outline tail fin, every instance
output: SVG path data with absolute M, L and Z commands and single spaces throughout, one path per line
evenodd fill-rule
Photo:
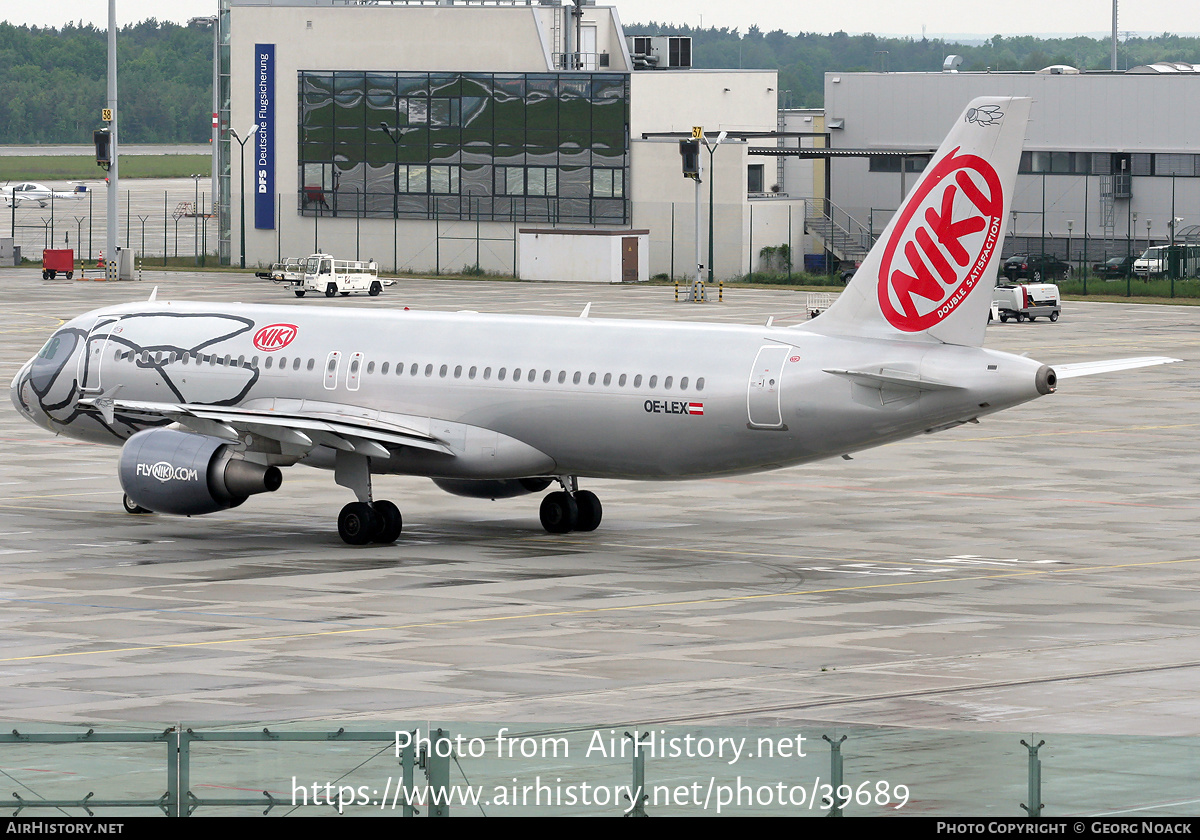
M 964 111 L 840 297 L 826 312 L 805 327 L 819 333 L 894 338 L 925 338 L 951 344 L 977 346 L 982 344 L 1028 117 L 1031 101 L 1027 98 L 987 97 L 974 99 Z

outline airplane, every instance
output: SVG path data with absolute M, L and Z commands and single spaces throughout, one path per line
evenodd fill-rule
M 12 186 L 5 186 L 0 189 L 0 198 L 6 207 L 11 207 L 15 204 L 37 203 L 39 207 L 46 207 L 52 200 L 75 200 L 82 199 L 87 193 L 88 189 L 86 185 L 80 184 L 70 191 L 56 191 L 42 184 L 31 182 L 25 182 Z
M 384 474 L 425 475 L 449 493 L 478 498 L 507 498 L 554 488 L 540 503 L 540 523 L 550 534 L 595 530 L 602 520 L 602 502 L 579 482 L 587 478 L 670 480 L 750 473 L 829 458 L 969 422 L 1056 391 L 1062 379 L 1180 361 L 1165 357 L 1143 357 L 1057 366 L 982 347 L 1030 104 L 1026 98 L 987 97 L 971 101 L 841 296 L 818 318 L 793 326 L 744 326 L 593 318 L 538 316 L 178 302 L 151 300 L 103 308 L 77 317 L 57 330 L 11 382 L 11 401 L 26 418 L 57 434 L 122 446 L 117 467 L 127 511 L 196 515 L 230 508 L 281 486 L 283 469 L 298 463 L 332 470 L 335 483 L 355 494 L 338 515 L 338 534 L 348 544 L 393 543 L 403 530 L 399 506 L 373 495 L 373 477 Z

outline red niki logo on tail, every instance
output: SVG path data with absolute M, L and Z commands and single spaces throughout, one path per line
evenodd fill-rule
M 1003 222 L 1003 190 L 994 168 L 983 158 L 969 154 L 957 155 L 957 147 L 934 165 L 905 206 L 883 253 L 878 282 L 878 301 L 888 323 L 905 332 L 921 332 L 940 322 L 962 303 L 977 285 L 997 246 Z
M 256 348 L 265 352 L 275 351 L 287 346 L 296 336 L 298 330 L 297 326 L 289 324 L 273 324 L 260 329 L 253 335 L 253 343 Z

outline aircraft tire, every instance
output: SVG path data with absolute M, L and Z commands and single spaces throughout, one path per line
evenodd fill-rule
M 402 514 L 395 504 L 387 500 L 379 500 L 374 503 L 373 508 L 378 519 L 379 529 L 371 541 L 378 544 L 391 544 L 397 540 L 402 530 Z
M 305 290 L 301 289 L 294 291 L 296 298 L 303 298 L 305 295 Z
M 331 282 L 326 285 L 325 295 L 328 299 L 334 297 L 337 293 L 338 289 L 336 283 Z
M 574 530 L 578 522 L 579 512 L 576 502 L 568 493 L 560 491 L 549 494 L 544 498 L 540 508 L 540 518 L 543 528 L 548 532 L 554 534 L 564 534 Z
M 123 494 L 122 499 L 122 504 L 126 513 L 133 515 L 150 514 L 152 511 L 134 503 L 127 494 Z
M 339 535 L 344 542 L 351 545 L 365 545 L 371 542 L 375 534 L 380 530 L 378 524 L 378 517 L 370 505 L 360 502 L 353 502 L 343 507 L 338 518 L 338 527 Z
M 578 516 L 575 530 L 588 532 L 593 531 L 599 526 L 602 518 L 602 506 L 596 494 L 585 490 L 575 492 L 574 497 L 578 510 Z

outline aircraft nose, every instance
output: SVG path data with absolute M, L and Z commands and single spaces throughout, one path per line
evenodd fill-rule
M 36 421 L 34 413 L 34 403 L 30 387 L 28 374 L 34 359 L 30 359 L 21 368 L 14 377 L 10 386 L 10 398 L 17 411 L 28 419 Z

